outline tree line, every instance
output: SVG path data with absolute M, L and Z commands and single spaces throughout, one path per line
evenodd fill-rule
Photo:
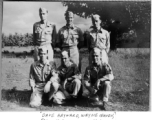
M 2 46 L 20 46 L 18 47 L 25 46 L 23 47 L 28 46 L 32 46 L 33 44 L 33 39 L 32 41 L 33 37 L 33 34 L 32 33 L 20 34 L 18 33 L 6 35 L 3 33 L 2 34 Z
M 7 46 L 15 46 L 22 47 L 33 46 L 33 35 L 32 33 L 20 34 L 18 33 L 6 35 L 7 34 L 2 33 L 2 47 Z M 121 34 L 123 35 L 117 37 L 117 41 L 116 44 L 117 48 L 121 48 L 123 43 L 136 42 L 137 36 L 135 31 L 133 30 L 130 31 L 126 33 Z M 84 48 L 87 47 L 87 41 L 86 36 L 88 31 L 84 31 L 84 35 L 83 33 L 84 39 Z M 110 43 L 112 48 L 113 44 L 112 46 L 113 43 Z M 112 37 L 111 39 L 113 39 Z

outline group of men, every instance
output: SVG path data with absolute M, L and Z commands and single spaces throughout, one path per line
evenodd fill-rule
M 34 56 L 34 62 L 30 68 L 30 85 L 33 91 L 31 95 L 30 102 L 30 107 L 37 107 L 41 105 L 43 100 L 42 99 L 43 94 L 46 93 L 48 94 L 48 100 L 54 102 L 58 104 L 64 104 L 66 100 L 72 100 L 73 98 L 77 98 L 83 94 L 84 87 L 87 91 L 88 89 L 87 97 L 90 101 L 92 105 L 101 105 L 105 106 L 108 101 L 111 90 L 111 82 L 114 78 L 112 70 L 109 64 L 108 58 L 108 54 L 110 46 L 110 36 L 108 32 L 101 27 L 101 21 L 99 15 L 92 15 L 92 22 L 93 26 L 89 28 L 89 32 L 86 37 L 87 39 L 87 43 L 89 54 L 89 64 L 84 73 L 84 77 L 82 77 L 81 70 L 81 63 L 79 51 L 83 46 L 84 42 L 83 34 L 80 28 L 79 28 L 73 24 L 74 14 L 70 11 L 65 12 L 66 25 L 61 28 L 57 34 L 56 30 L 56 26 L 47 20 L 48 10 L 44 8 L 39 8 L 39 14 L 41 21 L 34 24 L 33 29 Z M 53 48 L 57 47 L 61 49 L 61 64 L 58 68 L 54 61 L 54 57 Z

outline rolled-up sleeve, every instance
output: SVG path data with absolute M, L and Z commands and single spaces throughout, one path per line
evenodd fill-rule
M 110 65 L 108 64 L 105 65 L 106 74 L 107 75 L 103 76 L 103 78 L 111 81 L 115 78 L 114 77 L 113 72 Z

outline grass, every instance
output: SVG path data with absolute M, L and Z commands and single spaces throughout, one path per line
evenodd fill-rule
M 114 111 L 148 111 L 149 109 L 149 101 L 150 95 L 149 97 L 150 83 L 150 49 L 118 49 L 117 51 L 113 51 L 109 53 L 109 56 L 110 64 L 112 67 L 114 74 L 115 78 L 112 82 L 112 90 L 109 101 L 113 104 L 109 109 L 109 110 Z M 101 109 L 97 108 L 93 108 L 89 106 L 85 105 L 71 106 L 60 106 L 62 107 L 56 106 L 47 106 L 43 105 L 37 109 L 33 109 L 28 106 L 30 94 L 30 89 L 28 81 L 28 77 L 29 71 L 30 66 L 33 61 L 33 58 L 29 57 L 23 58 L 7 58 L 6 56 L 2 58 L 2 110 L 23 110 L 21 111 L 39 110 L 60 111 L 60 110 L 64 111 L 68 109 L 70 111 L 98 111 Z M 82 73 L 84 73 L 85 69 L 88 65 L 88 55 L 86 51 L 85 54 L 81 54 L 82 57 L 83 55 L 82 64 Z M 57 57 L 54 59 L 58 67 L 60 64 L 60 59 Z

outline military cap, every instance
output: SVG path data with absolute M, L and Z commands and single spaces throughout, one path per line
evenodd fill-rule
M 65 17 L 69 16 L 69 17 L 73 16 L 72 17 L 74 16 L 73 12 L 69 11 L 66 11 L 65 16 Z
M 92 20 L 97 19 L 101 20 L 100 19 L 100 16 L 97 14 L 93 15 L 92 16 Z
M 48 13 L 48 10 L 45 8 L 39 8 L 39 12 L 44 12 Z
M 66 56 L 66 55 L 70 56 L 68 51 L 67 50 L 63 50 L 61 53 L 62 56 Z
M 101 50 L 99 48 L 95 47 L 94 49 L 93 47 L 93 53 L 100 53 L 101 55 Z

